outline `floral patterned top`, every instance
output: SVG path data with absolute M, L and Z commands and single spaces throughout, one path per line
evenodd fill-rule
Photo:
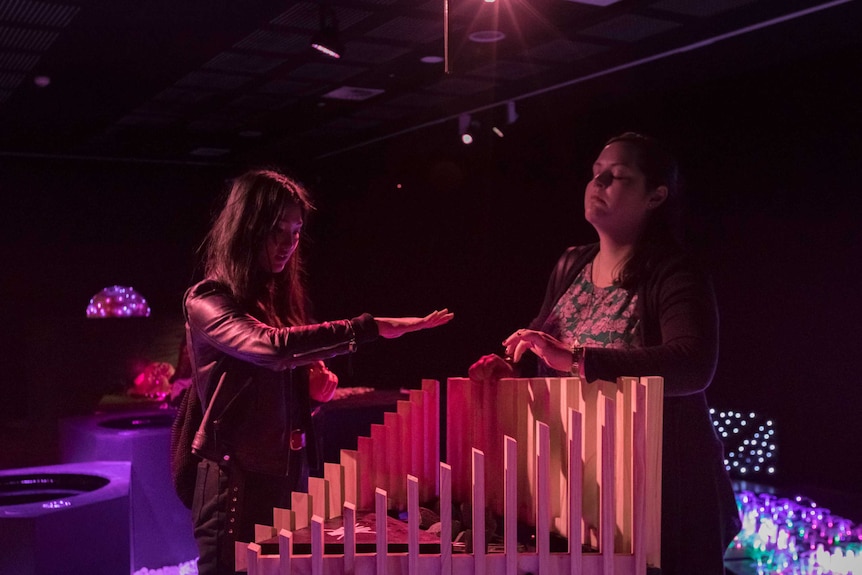
M 637 309 L 637 292 L 616 286 L 598 287 L 591 281 L 592 273 L 592 262 L 588 262 L 561 298 L 557 302 L 542 327 L 542 331 L 558 339 L 569 346 L 576 344 L 588 346 L 626 349 L 640 346 L 637 327 L 640 320 Z M 547 370 L 545 366 L 540 366 L 541 371 Z

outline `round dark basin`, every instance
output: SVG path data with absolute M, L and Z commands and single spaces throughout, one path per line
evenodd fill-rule
M 80 494 L 94 491 L 107 485 L 111 481 L 104 477 L 81 474 L 30 474 L 26 475 L 12 475 L 0 477 L 0 506 L 17 505 L 73 497 Z
M 100 422 L 99 426 L 112 429 L 125 430 L 145 429 L 156 428 L 170 428 L 174 420 L 174 415 L 167 413 L 163 414 L 141 415 L 114 418 Z

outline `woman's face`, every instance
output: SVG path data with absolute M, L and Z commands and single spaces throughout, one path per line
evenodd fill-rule
M 258 260 L 261 266 L 266 271 L 274 274 L 282 272 L 298 246 L 301 229 L 303 225 L 303 214 L 301 208 L 295 204 L 289 204 L 285 209 L 279 221 L 262 246 L 258 255 Z
M 649 211 L 662 203 L 667 196 L 667 188 L 663 186 L 647 191 L 645 175 L 636 164 L 636 152 L 632 146 L 624 142 L 614 142 L 605 147 L 593 165 L 593 177 L 587 184 L 584 197 L 585 217 L 597 230 L 624 241 L 632 241 L 636 238 L 647 218 Z

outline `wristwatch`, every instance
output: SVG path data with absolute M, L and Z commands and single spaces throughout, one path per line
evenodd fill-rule
M 582 363 L 584 355 L 584 347 L 577 344 L 572 346 L 571 354 L 572 352 L 572 363 L 571 367 L 570 372 L 572 376 L 580 376 L 580 364 Z

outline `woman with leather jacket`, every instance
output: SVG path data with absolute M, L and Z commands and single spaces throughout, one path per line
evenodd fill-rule
M 312 208 L 306 189 L 300 183 L 276 171 L 256 169 L 235 179 L 224 205 L 205 240 L 205 279 L 187 290 L 184 301 L 188 353 L 193 367 L 194 388 L 201 401 L 204 419 L 193 441 L 193 452 L 200 457 L 192 509 L 194 530 L 200 554 L 198 570 L 201 575 L 235 573 L 235 542 L 252 542 L 255 524 L 271 524 L 273 507 L 289 508 L 291 492 L 305 489 L 309 460 L 316 460 L 311 423 L 311 403 L 331 400 L 339 381 L 322 360 L 354 351 L 356 347 L 380 337 L 393 339 L 409 332 L 436 327 L 451 321 L 453 314 L 444 309 L 423 317 L 384 318 L 363 314 L 348 320 L 310 324 L 303 281 L 300 237 L 306 215 Z

